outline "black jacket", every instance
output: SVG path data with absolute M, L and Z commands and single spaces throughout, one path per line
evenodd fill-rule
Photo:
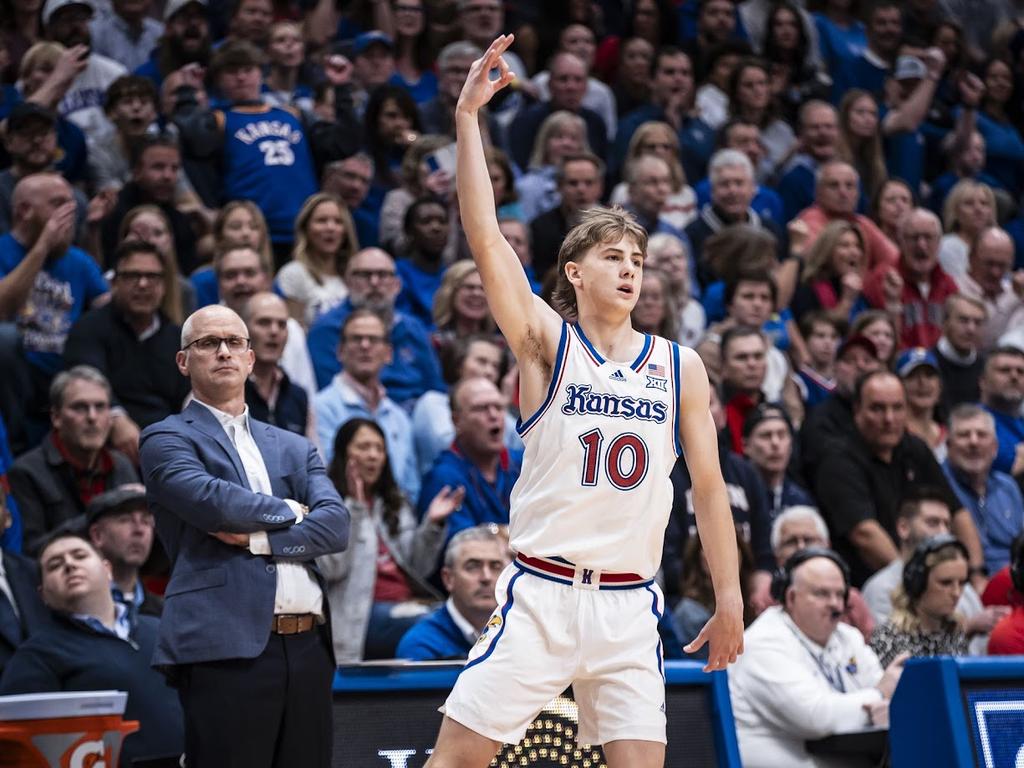
M 12 466 L 8 474 L 11 490 L 18 503 L 23 523 L 23 538 L 26 552 L 34 553 L 34 546 L 42 536 L 68 520 L 85 513 L 86 504 L 80 498 L 73 470 L 65 461 L 48 434 L 39 446 L 21 455 Z M 120 485 L 139 482 L 138 474 L 126 456 L 115 450 L 109 450 L 112 460 L 112 470 L 105 478 L 104 491 Z
M 161 316 L 161 325 L 156 333 L 141 341 L 115 304 L 111 302 L 83 315 L 71 330 L 65 344 L 64 357 L 67 368 L 84 363 L 95 367 L 107 377 L 112 386 L 115 404 L 123 406 L 134 421 L 142 428 L 179 412 L 190 390 L 188 379 L 180 374 L 175 363 L 175 355 L 180 345 L 180 327 Z
M 24 641 L 50 626 L 51 616 L 49 611 L 42 602 L 38 593 L 39 579 L 38 567 L 34 561 L 17 553 L 3 550 L 0 555 L 7 581 L 13 595 L 15 606 L 19 619 L 17 624 L 9 623 L 0 620 L 0 676 L 16 650 Z
M 101 240 L 103 251 L 103 262 L 106 268 L 114 268 L 114 254 L 120 242 L 119 231 L 125 215 L 134 207 L 146 204 L 157 206 L 169 219 L 174 238 L 175 249 L 179 270 L 184 275 L 188 275 L 199 266 L 196 251 L 197 238 L 188 217 L 171 204 L 159 203 L 148 195 L 136 182 L 131 181 L 120 190 L 115 207 L 101 222 Z

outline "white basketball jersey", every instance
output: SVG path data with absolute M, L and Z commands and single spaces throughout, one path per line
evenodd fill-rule
M 517 427 L 525 446 L 522 472 L 511 494 L 510 538 L 513 551 L 536 557 L 563 558 L 579 566 L 610 572 L 635 573 L 651 579 L 660 567 L 664 535 L 674 494 L 668 475 L 681 451 L 678 411 L 680 368 L 679 347 L 663 338 L 647 335 L 642 351 L 631 364 L 604 360 L 578 326 L 564 323 L 547 396 L 535 414 Z

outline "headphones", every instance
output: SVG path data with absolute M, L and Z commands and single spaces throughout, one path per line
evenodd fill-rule
M 1024 596 L 1024 533 L 1020 533 L 1011 544 L 1009 569 L 1010 577 L 1014 587 L 1018 593 Z
M 915 600 L 921 597 L 927 589 L 928 576 L 931 568 L 927 563 L 927 557 L 949 546 L 957 547 L 965 559 L 969 561 L 967 547 L 954 536 L 947 533 L 932 537 L 920 543 L 904 566 L 902 581 L 904 590 L 910 599 Z
M 850 576 L 849 567 L 839 554 L 830 549 L 819 547 L 807 547 L 792 554 L 782 567 L 774 572 L 771 583 L 770 594 L 777 603 L 784 606 L 786 593 L 792 585 L 792 572 L 801 565 L 814 558 L 825 558 L 836 564 L 842 573 L 844 584 L 844 607 L 848 599 L 850 586 Z

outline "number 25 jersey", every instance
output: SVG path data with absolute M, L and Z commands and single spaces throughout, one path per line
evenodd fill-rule
M 510 535 L 513 550 L 533 557 L 562 557 L 579 566 L 613 572 L 630 572 L 651 579 L 659 569 L 665 529 L 672 504 L 671 470 L 681 451 L 678 410 L 680 370 L 679 347 L 663 338 L 647 335 L 640 353 L 631 364 L 604 360 L 577 325 L 563 324 L 550 385 L 540 409 L 517 427 L 525 446 L 522 472 L 511 494 Z

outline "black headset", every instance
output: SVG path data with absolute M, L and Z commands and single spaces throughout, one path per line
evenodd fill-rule
M 785 604 L 786 592 L 792 584 L 792 572 L 801 565 L 814 558 L 825 558 L 836 564 L 842 573 L 844 582 L 844 606 L 848 598 L 850 586 L 850 576 L 849 567 L 839 554 L 830 549 L 819 547 L 807 547 L 796 552 L 788 558 L 783 567 L 775 571 L 772 578 L 770 593 L 773 599 L 781 605 Z
M 1018 593 L 1024 596 L 1024 532 L 1023 532 L 1015 538 L 1011 545 L 1010 554 L 1009 574 L 1014 587 Z
M 904 590 L 909 598 L 915 600 L 921 597 L 927 589 L 928 576 L 931 568 L 927 563 L 927 558 L 934 553 L 949 546 L 955 547 L 960 551 L 964 558 L 969 561 L 969 556 L 966 546 L 953 535 L 947 533 L 937 535 L 921 542 L 904 566 L 902 581 Z

